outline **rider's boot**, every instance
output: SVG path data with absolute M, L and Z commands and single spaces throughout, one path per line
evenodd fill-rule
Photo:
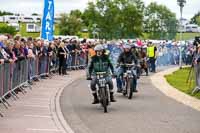
M 112 92 L 110 92 L 110 101 L 112 102 L 116 102 L 115 98 L 114 97 L 114 93 Z
M 145 68 L 146 76 L 148 76 L 148 68 Z
M 93 100 L 92 104 L 98 104 L 99 103 L 99 99 L 98 98 L 97 93 L 93 93 L 94 101 Z

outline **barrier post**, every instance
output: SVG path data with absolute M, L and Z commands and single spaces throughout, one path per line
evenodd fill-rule
M 10 64 L 9 67 L 10 65 L 10 77 L 9 82 L 10 82 L 9 86 L 9 90 L 11 95 L 14 100 L 17 100 L 18 98 L 14 91 L 12 91 L 13 83 L 13 72 L 14 64 Z
M 8 88 L 7 84 L 6 86 L 8 80 L 9 79 L 5 78 L 7 74 L 10 75 L 8 73 L 10 72 L 8 71 L 7 71 L 9 67 L 8 68 L 7 63 L 6 63 L 4 65 L 3 63 L 1 70 L 2 78 L 3 80 L 2 79 L 2 84 L 1 88 L 2 86 L 2 91 L 0 99 L 1 103 L 3 104 L 6 109 L 9 109 L 7 108 L 11 106 L 7 101 L 5 98 L 5 94 L 6 95 L 9 93 Z M 7 66 L 7 70 L 6 68 Z
M 25 76 L 24 78 L 25 75 L 24 72 L 26 68 L 26 66 L 25 68 L 26 62 L 25 61 L 27 60 L 21 60 L 23 61 L 19 61 L 19 74 L 20 80 L 18 84 L 19 84 L 18 88 L 22 93 L 23 94 L 25 95 L 26 92 L 22 86 L 23 86 L 25 81 L 24 80 Z
M 8 108 L 6 104 L 5 105 L 3 98 L 4 100 L 3 96 L 4 98 L 4 65 L 0 65 L 0 101 L 4 106 L 6 109 Z

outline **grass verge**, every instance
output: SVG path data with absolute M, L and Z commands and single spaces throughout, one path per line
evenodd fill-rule
M 196 93 L 195 95 L 192 95 L 192 90 L 194 89 L 195 85 L 195 83 L 194 78 L 190 80 L 189 80 L 188 84 L 187 81 L 190 70 L 190 68 L 184 68 L 182 69 L 177 71 L 171 74 L 165 76 L 166 79 L 169 84 L 175 88 L 189 95 L 197 98 L 200 99 L 200 93 Z M 194 74 L 193 72 L 192 74 Z

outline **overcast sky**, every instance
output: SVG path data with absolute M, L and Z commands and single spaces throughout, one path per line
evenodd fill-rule
M 1 4 L 0 5 L 0 10 L 9 11 L 16 13 L 31 14 L 35 12 L 41 14 L 42 14 L 43 8 L 43 1 L 45 0 L 0 0 Z M 55 10 L 56 14 L 66 12 L 70 12 L 70 10 L 75 9 L 79 9 L 83 11 L 87 6 L 87 2 L 90 0 L 54 0 L 55 2 Z M 186 0 L 187 2 L 184 8 L 183 13 L 183 17 L 189 19 L 196 13 L 199 11 L 200 11 L 200 0 Z M 156 1 L 160 4 L 163 4 L 167 6 L 172 12 L 176 13 L 178 19 L 179 18 L 180 18 L 179 8 L 177 5 L 177 0 L 143 0 L 147 6 L 150 2 Z

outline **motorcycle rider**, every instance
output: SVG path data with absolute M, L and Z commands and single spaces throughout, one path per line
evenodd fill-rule
M 119 63 L 117 64 L 130 64 L 135 63 L 136 67 L 138 64 L 137 57 L 132 53 L 131 48 L 129 45 L 125 45 L 123 46 L 124 52 L 121 53 L 119 57 L 117 62 Z M 126 67 L 121 66 L 118 70 L 117 76 L 116 81 L 117 79 L 117 88 L 118 88 L 117 92 L 121 93 L 122 91 L 122 83 L 121 76 L 123 76 L 123 74 L 126 70 Z M 132 89 L 133 87 L 133 92 L 138 92 L 136 88 L 137 82 L 137 78 L 135 78 L 133 80 Z M 136 76 L 137 77 L 137 74 L 136 73 L 132 73 Z
M 105 55 L 104 50 L 105 52 L 103 45 L 99 44 L 94 48 L 94 49 L 96 53 L 91 59 L 91 61 L 88 67 L 87 80 L 92 80 L 90 86 L 93 94 L 94 100 L 92 104 L 98 104 L 99 102 L 99 101 L 96 90 L 97 79 L 95 75 L 95 73 L 100 72 L 107 72 L 107 76 L 106 79 L 108 86 L 109 84 L 110 94 L 110 98 L 111 102 L 116 102 L 115 97 L 114 99 L 114 95 L 113 88 L 114 88 L 112 80 L 112 76 L 110 74 L 110 69 L 112 73 L 114 76 L 114 69 L 113 65 L 110 60 L 109 57 L 110 56 Z M 94 74 L 94 78 L 91 78 L 91 75 Z

